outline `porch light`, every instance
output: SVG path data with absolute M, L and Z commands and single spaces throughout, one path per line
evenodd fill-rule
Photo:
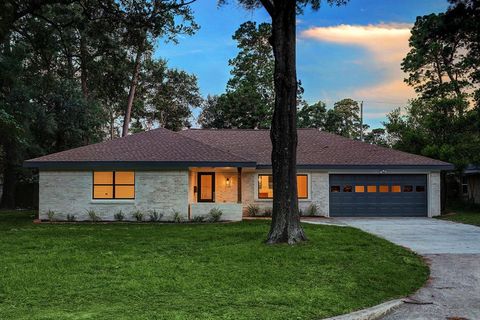
M 231 182 L 230 178 L 226 178 L 226 185 L 227 187 L 231 187 Z

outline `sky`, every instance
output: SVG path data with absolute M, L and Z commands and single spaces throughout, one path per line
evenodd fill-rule
M 364 122 L 373 128 L 382 126 L 382 122 L 386 120 L 386 114 L 395 108 L 405 106 L 408 100 L 415 96 L 415 92 L 403 82 L 405 76 L 399 64 L 409 50 L 408 41 L 410 30 L 418 16 L 445 11 L 448 6 L 447 0 L 351 0 L 346 6 L 336 7 L 329 7 L 325 1 L 319 11 L 306 10 L 304 14 L 297 17 L 297 76 L 305 90 L 304 98 L 309 103 L 324 101 L 330 109 L 334 102 L 344 98 L 350 98 L 364 102 Z M 230 75 L 228 60 L 235 57 L 238 51 L 232 36 L 236 29 L 245 21 L 270 22 L 270 18 L 264 10 L 247 11 L 240 7 L 232 0 L 226 5 L 218 7 L 216 0 L 197 0 L 192 7 L 195 13 L 195 20 L 201 27 L 194 36 L 180 36 L 178 44 L 168 43 L 158 40 L 154 56 L 166 59 L 170 67 L 182 69 L 197 76 L 201 94 L 204 96 L 223 93 Z M 201 110 L 197 109 L 193 112 L 195 118 Z

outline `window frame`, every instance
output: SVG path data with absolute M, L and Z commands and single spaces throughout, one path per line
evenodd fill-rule
M 256 178 L 254 182 L 255 200 L 256 201 L 272 201 L 274 197 L 266 197 L 260 198 L 259 195 L 259 178 L 262 176 L 273 176 L 273 174 L 271 173 L 256 173 Z M 300 201 L 309 201 L 312 199 L 310 198 L 311 192 L 311 180 L 310 173 L 297 173 L 297 177 L 300 176 L 306 176 L 307 180 L 307 197 L 298 197 L 299 202 Z M 298 185 L 297 187 L 297 197 L 298 195 Z
M 202 203 L 204 202 L 209 203 L 214 203 L 215 201 L 215 183 L 216 177 L 215 172 L 198 172 L 197 175 L 197 202 Z M 212 182 L 212 197 L 207 199 L 203 199 L 201 196 L 201 177 L 203 176 L 211 176 Z
M 92 172 L 92 200 L 110 201 L 115 200 L 135 200 L 136 198 L 136 174 L 134 170 L 95 170 L 93 171 Z M 133 174 L 133 184 L 116 184 L 115 182 L 116 176 L 116 172 L 132 172 Z M 133 197 L 131 198 L 121 198 L 115 197 L 116 188 L 115 187 L 117 186 L 133 186 Z M 112 188 L 112 198 L 96 198 L 95 195 L 95 186 L 111 186 Z M 95 183 L 95 172 L 111 172 L 112 174 L 112 184 L 107 184 Z

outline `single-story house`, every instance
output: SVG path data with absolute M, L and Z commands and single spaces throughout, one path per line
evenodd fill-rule
M 95 210 L 102 219 L 112 220 L 115 213 L 119 211 L 128 214 L 137 210 L 145 211 L 154 210 L 164 214 L 164 219 L 168 219 L 174 211 L 178 212 L 187 220 L 199 215 L 206 215 L 213 207 L 222 210 L 224 220 L 241 220 L 248 206 L 253 204 L 263 208 L 272 208 L 271 144 L 268 130 L 206 129 L 191 129 L 175 132 L 160 128 L 154 130 L 61 152 L 26 161 L 25 166 L 39 169 L 39 218 L 46 219 L 46 213 L 51 210 L 57 213 L 57 218 L 72 214 L 79 220 L 87 219 L 87 210 Z M 302 210 L 313 204 L 317 206 L 319 216 L 435 216 L 440 214 L 440 171 L 453 169 L 451 164 L 429 158 L 353 140 L 315 129 L 298 129 L 297 174 L 299 205 Z

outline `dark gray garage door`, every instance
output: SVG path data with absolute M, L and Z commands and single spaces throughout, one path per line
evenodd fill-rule
M 427 216 L 427 180 L 426 175 L 388 175 L 384 174 L 380 175 L 371 174 L 367 175 L 345 174 L 330 174 L 330 216 L 334 217 L 345 216 L 387 217 L 410 216 Z

